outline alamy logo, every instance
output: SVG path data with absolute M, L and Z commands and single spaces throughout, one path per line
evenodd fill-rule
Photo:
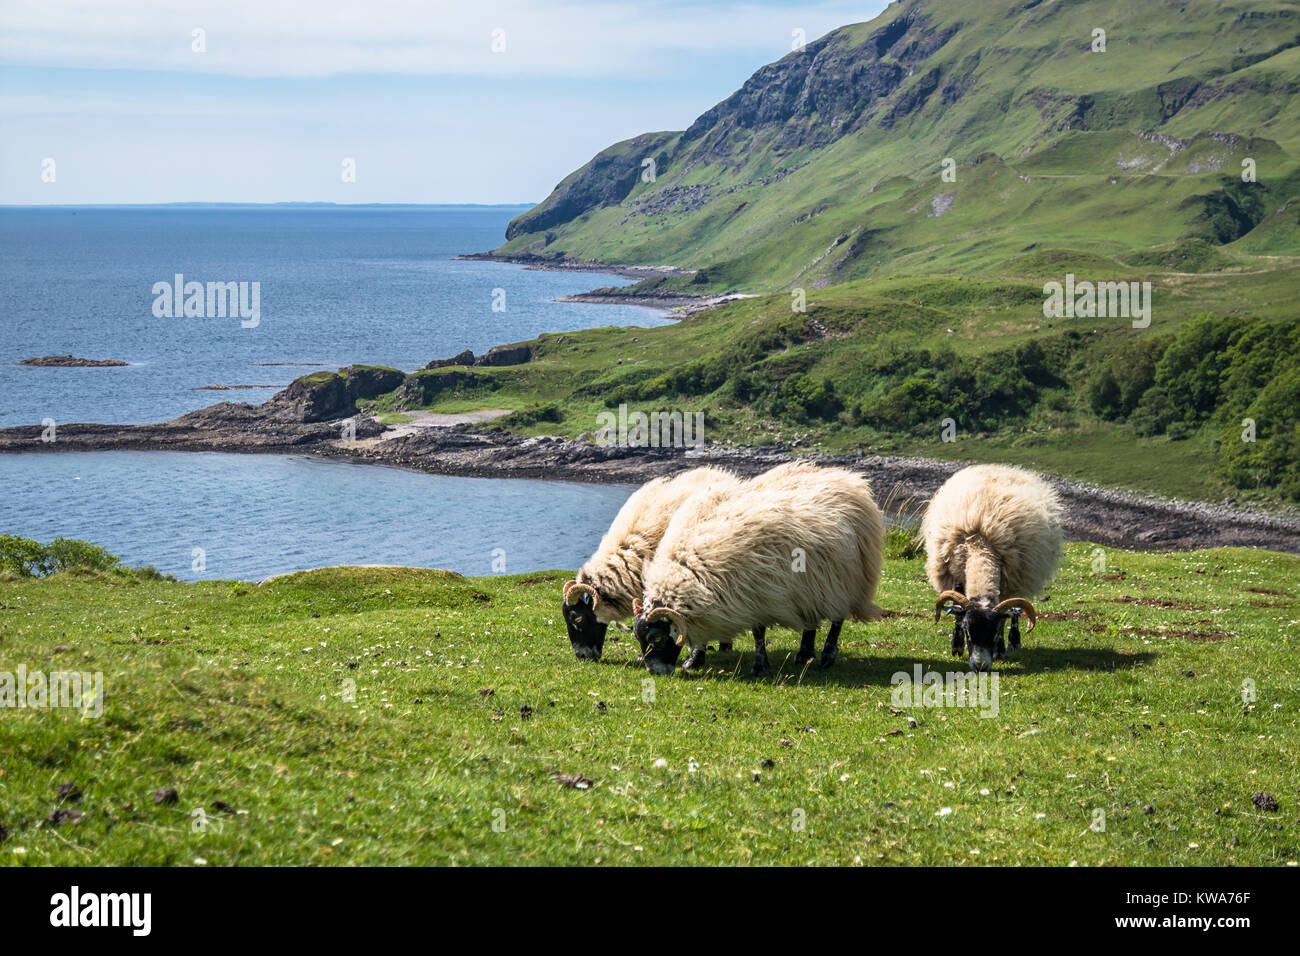
M 135 936 L 148 936 L 151 931 L 151 893 L 82 893 L 77 885 L 73 885 L 69 893 L 56 893 L 51 898 L 50 925 L 56 927 L 130 927 Z
M 174 282 L 160 281 L 153 285 L 152 292 L 155 297 L 152 311 L 156 318 L 213 318 L 240 317 L 242 328 L 256 328 L 260 323 L 260 281 L 240 281 L 212 282 L 185 281 L 183 274 L 174 274 Z
M 999 675 L 995 672 L 944 672 L 924 670 L 919 663 L 914 665 L 912 674 L 900 671 L 891 675 L 891 703 L 898 708 L 921 707 L 958 707 L 979 708 L 981 718 L 996 717 L 999 709 Z
M 619 404 L 618 413 L 604 412 L 597 415 L 598 430 L 596 444 L 607 447 L 701 447 L 704 442 L 704 412 L 653 412 L 648 415 L 640 411 L 629 413 L 626 404 Z
M 1044 297 L 1043 314 L 1045 318 L 1131 318 L 1133 328 L 1147 328 L 1151 321 L 1151 282 L 1104 281 L 1095 283 L 1086 280 L 1076 283 L 1073 273 L 1067 273 L 1064 284 L 1052 280 L 1043 286 Z
M 83 717 L 98 718 L 103 714 L 103 673 L 54 671 L 46 675 L 42 670 L 28 672 L 25 665 L 19 664 L 15 672 L 0 671 L 0 708 L 25 708 L 42 709 L 63 708 L 81 710 Z

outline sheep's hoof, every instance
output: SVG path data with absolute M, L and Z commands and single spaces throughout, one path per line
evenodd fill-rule
M 755 662 L 750 671 L 752 677 L 764 677 L 770 675 L 770 667 L 767 661 Z
M 829 668 L 837 661 L 839 655 L 837 650 L 830 652 L 823 651 L 820 661 L 820 667 L 824 669 Z
M 722 653 L 732 652 L 732 642 L 719 642 L 718 647 L 718 651 Z
M 706 653 L 704 649 L 698 649 L 692 651 L 685 662 L 681 666 L 684 671 L 692 671 L 702 669 L 705 663 Z
M 802 666 L 813 660 L 816 655 L 812 652 L 806 652 L 801 650 L 796 654 L 795 661 L 796 666 Z

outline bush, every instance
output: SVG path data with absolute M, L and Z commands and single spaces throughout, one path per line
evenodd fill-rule
M 36 541 L 8 534 L 0 535 L 0 568 L 19 577 L 41 577 L 61 571 L 79 569 L 98 571 L 113 570 L 121 567 L 120 559 L 106 550 L 89 542 L 66 538 L 56 538 L 47 546 Z
M 812 420 L 835 420 L 844 405 L 835 392 L 833 383 L 829 379 L 816 380 L 806 375 L 799 374 L 786 379 L 779 387 L 769 404 L 772 412 L 778 416 L 791 418 L 806 423 Z
M 530 406 L 495 420 L 487 427 L 500 430 L 532 426 L 544 422 L 556 423 L 562 420 L 562 412 L 557 402 L 550 402 Z
M 1225 424 L 1220 432 L 1219 455 L 1220 470 L 1229 481 L 1241 489 L 1275 485 L 1286 498 L 1300 501 L 1300 420 L 1296 417 L 1300 404 L 1300 368 L 1294 366 L 1265 387 L 1240 418 Z M 1241 422 L 1245 417 L 1255 422 L 1255 441 L 1243 440 L 1244 427 Z

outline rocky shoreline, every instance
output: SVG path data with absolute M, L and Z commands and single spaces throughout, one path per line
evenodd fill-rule
M 640 306 L 672 311 L 679 317 L 685 317 L 736 299 L 750 297 L 739 293 L 709 294 L 694 294 L 686 292 L 656 293 L 626 292 L 616 288 L 598 288 L 591 291 L 558 297 L 559 302 Z M 477 253 L 455 256 L 456 260 L 501 262 L 520 265 L 532 270 L 593 273 L 613 275 L 640 280 L 664 276 L 692 276 L 695 270 L 666 266 L 614 265 L 593 261 L 553 259 L 537 256 L 505 256 L 492 253 Z
M 399 467 L 435 474 L 493 478 L 521 478 L 633 484 L 703 464 L 715 464 L 753 475 L 799 452 L 718 446 L 689 449 L 619 448 L 554 437 L 529 438 L 484 428 L 478 423 L 419 427 L 385 426 L 367 413 L 327 420 L 304 420 L 302 397 L 281 395 L 263 405 L 223 402 L 164 423 L 145 425 L 70 424 L 58 426 L 52 442 L 43 440 L 40 425 L 0 429 L 0 453 L 108 450 L 154 450 L 308 454 L 325 458 Z M 1156 499 L 1049 477 L 1066 504 L 1066 528 L 1070 538 L 1112 547 L 1178 550 L 1225 546 L 1255 547 L 1300 554 L 1300 518 L 1234 509 L 1218 505 Z M 845 466 L 862 473 L 871 481 L 880 501 L 889 510 L 917 514 L 931 494 L 962 464 L 916 458 L 807 455 L 820 462 Z

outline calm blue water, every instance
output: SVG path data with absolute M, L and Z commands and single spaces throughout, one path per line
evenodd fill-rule
M 469 347 L 475 352 L 549 332 L 612 325 L 660 325 L 663 313 L 640 307 L 556 303 L 555 297 L 628 281 L 613 276 L 532 271 L 509 264 L 452 261 L 453 255 L 490 249 L 502 243 L 506 225 L 521 207 L 430 207 L 348 208 L 0 207 L 0 426 L 57 422 L 140 423 L 162 421 L 221 400 L 262 402 L 275 391 L 192 391 L 209 384 L 282 386 L 313 369 L 263 363 L 315 363 L 331 369 L 354 363 L 383 364 L 410 371 Z M 257 328 L 242 328 L 238 318 L 156 318 L 153 283 L 172 280 L 178 272 L 188 281 L 259 281 L 262 313 Z M 21 359 L 53 354 L 128 361 L 129 367 L 98 369 L 32 368 L 13 364 Z M 505 312 L 493 311 L 493 289 L 505 289 Z
M 414 370 L 434 359 L 559 331 L 606 325 L 659 325 L 660 312 L 643 308 L 555 303 L 557 296 L 627 281 L 611 276 L 530 271 L 507 264 L 452 261 L 453 255 L 494 248 L 519 208 L 0 208 L 0 426 L 56 422 L 138 423 L 160 421 L 221 400 L 261 402 L 275 391 L 191 391 L 209 383 L 283 385 L 312 368 L 260 363 L 315 363 L 330 369 L 361 361 Z M 469 574 L 491 574 L 493 549 L 504 548 L 508 573 L 580 565 L 631 489 L 548 482 L 448 478 L 301 457 L 149 452 L 0 454 L 0 530 L 43 540 L 62 535 L 96 541 L 134 564 L 150 564 L 181 577 L 261 578 L 269 574 L 340 563 L 391 563 L 447 568 Z M 155 318 L 153 285 L 179 272 L 189 280 L 261 282 L 261 321 L 257 328 L 243 329 L 238 318 Z M 129 361 L 129 367 L 98 369 L 29 368 L 13 364 L 24 357 L 63 354 Z M 200 575 L 191 568 L 193 548 L 203 549 L 207 566 Z M 505 289 L 505 312 L 493 311 L 493 289 Z
M 258 580 L 270 574 L 338 564 L 391 564 L 444 568 L 472 575 L 493 574 L 494 549 L 503 550 L 506 574 L 553 568 L 576 568 L 584 562 L 634 486 L 434 476 L 390 468 L 287 455 L 126 451 L 0 455 L 0 487 L 14 491 L 0 507 L 5 531 L 44 541 L 60 536 L 91 539 L 134 565 L 151 564 L 182 579 L 223 578 Z M 203 550 L 204 571 L 193 570 L 195 548 Z

